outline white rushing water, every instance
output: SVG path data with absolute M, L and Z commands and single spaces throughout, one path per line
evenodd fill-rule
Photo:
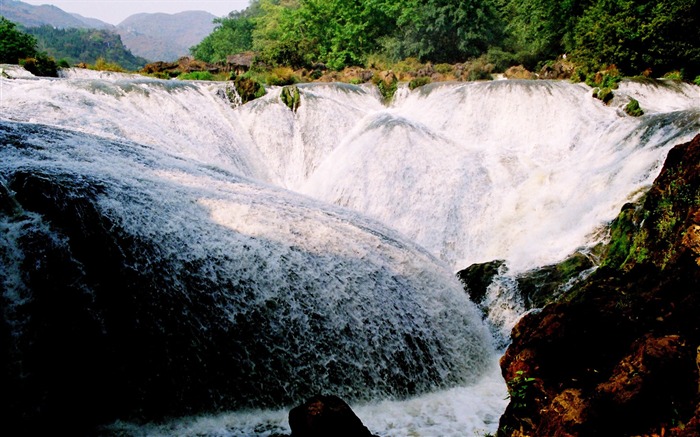
M 167 162 L 145 172 L 165 188 L 152 198 L 168 197 L 167 190 L 194 193 L 195 210 L 171 204 L 171 223 L 123 217 L 134 228 L 157 234 L 164 228 L 176 233 L 189 220 L 210 220 L 238 237 L 198 236 L 187 244 L 188 252 L 214 248 L 224 254 L 240 235 L 271 241 L 279 248 L 300 247 L 318 257 L 357 258 L 418 280 L 418 288 L 439 288 L 439 305 L 431 306 L 432 292 L 419 292 L 404 310 L 440 314 L 458 294 L 449 273 L 477 262 L 505 259 L 511 274 L 559 261 L 576 250 L 603 240 L 605 224 L 615 217 L 623 204 L 640 196 L 658 174 L 668 149 L 700 132 L 700 88 L 675 83 L 664 86 L 623 82 L 610 107 L 593 98 L 586 85 L 545 81 L 511 81 L 434 84 L 401 95 L 392 106 L 384 106 L 374 87 L 334 84 L 300 84 L 301 105 L 295 114 L 279 101 L 280 88 L 249 104 L 234 109 L 222 95 L 223 84 L 164 81 L 76 71 L 61 79 L 2 79 L 0 109 L 4 120 L 48 125 L 144 145 Z M 479 349 L 477 380 L 471 379 L 467 357 L 456 383 L 410 400 L 361 402 L 353 406 L 372 432 L 385 436 L 460 436 L 494 432 L 505 403 L 505 388 L 497 373 L 496 354 L 487 344 L 454 344 L 455 350 Z M 255 411 L 185 419 L 159 426 L 135 428 L 127 423 L 115 427 L 137 435 L 265 435 L 286 430 L 286 411 Z M 503 278 L 489 288 L 496 322 L 509 329 L 523 310 L 505 291 L 511 284 Z M 466 329 L 475 313 L 471 310 L 437 320 L 461 320 L 459 328 L 440 325 L 441 335 L 455 335 L 453 329 Z M 630 96 L 638 100 L 647 114 L 639 118 L 628 117 L 622 109 Z M 144 168 L 130 169 L 126 158 L 122 166 L 109 171 L 130 173 L 138 181 Z M 304 267 L 303 283 L 318 287 L 313 267 Z M 279 257 L 262 248 L 259 256 L 275 266 Z M 362 311 L 369 311 L 374 294 L 362 294 Z M 264 279 L 268 285 L 287 280 L 275 275 Z M 378 233 L 400 243 L 387 243 Z M 284 276 L 286 267 L 271 270 Z M 284 189 L 317 199 L 312 201 Z M 188 163 L 184 171 L 177 159 Z M 285 256 L 298 256 L 285 248 Z

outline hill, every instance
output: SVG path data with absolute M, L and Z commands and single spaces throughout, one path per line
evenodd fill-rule
M 214 30 L 215 25 L 212 21 L 217 17 L 205 11 L 187 11 L 175 14 L 154 13 L 150 14 L 145 13 L 132 15 L 126 19 L 117 26 L 117 31 L 121 36 L 124 43 L 135 55 L 154 60 L 172 61 L 189 53 L 189 48 L 197 44 Z
M 80 28 L 109 27 L 110 25 L 95 19 L 88 19 L 70 14 L 55 6 L 51 5 L 43 5 L 37 6 L 14 0 L 4 1 L 0 7 L 0 14 L 9 20 L 19 24 L 25 27 L 37 27 L 47 24 L 57 28 Z
M 54 6 L 45 5 L 37 6 L 15 0 L 1 2 L 0 15 L 26 28 L 33 28 L 46 25 L 60 29 L 76 28 L 81 29 L 101 29 L 108 30 L 119 35 L 124 46 L 136 56 L 152 60 L 172 61 L 189 53 L 189 48 L 197 44 L 213 31 L 215 16 L 205 11 L 190 11 L 173 14 L 156 13 L 152 14 L 144 13 L 132 15 L 117 26 L 96 19 L 68 13 Z M 45 45 L 55 48 L 58 52 L 60 47 L 55 42 L 45 42 Z M 76 55 L 58 56 L 73 59 Z M 79 59 L 85 62 L 90 62 L 84 59 Z

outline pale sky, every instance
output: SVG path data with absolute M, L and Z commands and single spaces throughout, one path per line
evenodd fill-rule
M 77 13 L 85 17 L 98 19 L 108 23 L 116 25 L 129 16 L 138 13 L 150 13 L 161 12 L 170 14 L 184 11 L 203 10 L 220 17 L 225 15 L 234 10 L 242 10 L 248 6 L 249 0 L 204 0 L 200 1 L 192 0 L 21 0 L 25 3 L 36 5 L 50 4 L 70 13 Z M 10 0 L 0 0 L 3 3 Z

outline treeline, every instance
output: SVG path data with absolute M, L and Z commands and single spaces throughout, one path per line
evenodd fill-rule
M 408 58 L 417 58 L 423 62 L 452 63 L 483 57 L 502 70 L 515 64 L 533 70 L 565 53 L 584 70 L 595 71 L 614 63 L 626 76 L 645 72 L 659 75 L 679 69 L 688 79 L 700 74 L 700 0 L 409 0 L 402 2 L 386 0 L 252 0 L 248 8 L 217 20 L 217 28 L 190 52 L 197 58 L 207 62 L 223 62 L 228 55 L 251 50 L 257 53 L 258 60 L 272 66 L 306 67 L 320 62 L 337 71 L 348 66 L 367 66 L 377 59 L 393 62 Z
M 40 50 L 45 52 L 56 59 L 62 60 L 71 65 L 78 63 L 94 64 L 101 60 L 118 65 L 127 70 L 137 70 L 143 67 L 148 61 L 132 54 L 123 44 L 121 38 L 118 34 L 105 30 L 77 28 L 59 29 L 47 25 L 39 27 L 28 28 L 24 30 L 36 38 Z
M 38 50 L 36 38 L 18 29 L 16 24 L 8 20 L 4 17 L 0 15 L 0 63 L 19 64 L 23 65 L 26 69 L 36 75 L 54 77 L 58 76 L 58 66 L 54 59 L 49 56 L 45 53 Z

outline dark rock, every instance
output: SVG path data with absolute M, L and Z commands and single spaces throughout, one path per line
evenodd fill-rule
M 320 395 L 310 399 L 305 403 L 292 409 L 289 414 L 289 422 L 293 437 L 375 437 L 362 422 L 352 410 L 349 405 L 337 396 L 326 396 Z
M 472 301 L 478 304 L 482 301 L 486 293 L 487 288 L 491 283 L 494 277 L 499 273 L 499 269 L 505 264 L 505 260 L 497 260 L 484 263 L 474 264 L 456 273 Z
M 617 221 L 601 267 L 586 280 L 578 284 L 560 300 L 522 318 L 513 330 L 512 343 L 501 360 L 502 372 L 509 386 L 512 401 L 500 420 L 499 436 L 545 435 L 550 436 L 626 435 L 661 435 L 698 436 L 698 395 L 699 391 L 697 346 L 700 342 L 700 277 L 696 232 L 700 219 L 700 134 L 692 142 L 677 146 L 669 153 L 665 165 L 646 197 L 642 209 L 627 204 Z

